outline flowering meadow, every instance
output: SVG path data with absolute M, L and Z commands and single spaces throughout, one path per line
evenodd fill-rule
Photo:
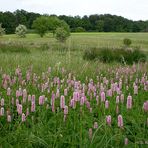
M 120 66 L 122 65 L 107 67 L 105 69 L 97 68 L 93 76 L 86 73 L 81 78 L 80 73 L 76 73 L 61 66 L 57 67 L 48 67 L 46 70 L 39 73 L 34 72 L 34 67 L 30 66 L 25 72 L 21 66 L 18 66 L 10 72 L 5 72 L 4 68 L 0 70 L 0 147 L 36 147 L 62 147 L 60 148 L 68 147 L 90 147 L 94 148 L 105 147 L 143 147 L 148 145 L 148 68 L 148 63 L 129 66 Z

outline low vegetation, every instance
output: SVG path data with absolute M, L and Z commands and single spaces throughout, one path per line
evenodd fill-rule
M 146 56 L 144 53 L 137 48 L 94 48 L 86 50 L 85 51 L 83 57 L 84 59 L 89 60 L 98 60 L 102 62 L 109 63 L 114 62 L 118 62 L 124 64 L 131 64 L 141 62 L 145 62 L 147 57 Z

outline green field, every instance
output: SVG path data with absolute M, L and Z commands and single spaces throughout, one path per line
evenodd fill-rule
M 72 33 L 71 37 L 70 38 L 67 42 L 68 45 L 69 43 L 71 47 L 83 48 L 90 47 L 102 47 L 107 46 L 116 47 L 121 46 L 124 38 L 128 38 L 132 40 L 134 46 L 139 46 L 144 50 L 146 51 L 148 48 L 148 33 Z M 15 35 L 7 35 L 2 38 L 0 38 L 0 41 L 17 41 L 22 42 L 26 44 L 31 44 L 33 43 L 38 45 L 39 44 L 49 43 L 50 44 L 55 44 L 56 40 L 54 39 L 52 34 L 48 34 L 44 37 L 42 38 L 41 39 L 39 35 L 33 34 L 28 34 L 26 38 L 21 39 L 19 38 Z
M 57 42 L 56 39 L 54 39 L 52 34 L 47 34 L 45 37 L 41 38 L 36 34 L 27 34 L 27 38 L 19 38 L 15 35 L 6 35 L 0 38 L 0 42 L 2 43 L 9 44 L 20 44 L 22 45 L 32 47 L 28 49 L 32 52 L 30 54 L 18 53 L 20 54 L 15 53 L 9 54 L 1 53 L 0 55 L 0 59 L 2 64 L 1 66 L 9 69 L 9 67 L 15 67 L 18 65 L 25 67 L 30 64 L 34 64 L 34 67 L 42 66 L 38 69 L 42 70 L 41 69 L 45 70 L 48 66 L 53 66 L 60 62 L 61 66 L 67 67 L 76 71 L 80 69 L 81 72 L 83 66 L 84 68 L 87 63 L 87 66 L 91 63 L 90 65 L 96 67 L 96 63 L 88 61 L 84 61 L 82 57 L 83 53 L 84 50 L 93 47 L 111 47 L 115 48 L 118 47 L 123 46 L 123 39 L 126 38 L 130 38 L 132 41 L 132 46 L 136 46 L 140 47 L 140 49 L 146 52 L 148 51 L 148 33 L 72 33 L 71 37 L 67 40 L 66 44 L 62 45 Z M 47 45 L 49 46 L 49 50 L 42 50 L 36 48 L 42 46 L 43 46 L 43 48 Z M 64 52 L 62 49 L 66 47 L 68 51 L 69 52 Z M 4 66 L 7 65 L 7 67 Z
M 64 43 L 58 43 L 51 33 L 42 38 L 35 34 L 27 34 L 27 38 L 19 38 L 15 35 L 6 35 L 0 38 L 0 45 L 4 44 L 9 46 L 16 45 L 24 45 L 30 52 L 23 51 L 14 52 L 9 49 L 9 52 L 0 51 L 0 108 L 5 110 L 3 116 L 1 110 L 0 119 L 0 147 L 4 148 L 13 147 L 18 148 L 25 147 L 44 148 L 49 148 L 53 147 L 58 148 L 87 148 L 104 147 L 109 148 L 113 147 L 127 147 L 131 148 L 146 147 L 148 142 L 148 109 L 144 109 L 143 105 L 148 99 L 148 62 L 143 63 L 139 63 L 135 65 L 124 65 L 117 63 L 111 63 L 107 64 L 99 61 L 88 61 L 83 59 L 83 54 L 84 50 L 94 47 L 106 47 L 117 48 L 123 46 L 123 39 L 128 38 L 132 40 L 132 46 L 137 46 L 147 54 L 148 50 L 148 33 L 72 33 L 70 38 Z M 17 100 L 23 107 L 22 111 L 26 116 L 25 121 L 22 121 L 22 113 L 18 113 L 16 102 Z M 35 95 L 35 101 L 36 105 L 35 112 L 31 112 L 32 103 L 29 99 L 28 95 Z M 60 102 L 63 95 L 65 96 L 65 106 L 68 107 L 68 113 L 64 113 L 65 108 L 62 108 Z M 105 107 L 105 103 L 100 96 L 101 92 L 105 92 L 105 99 L 109 101 L 109 108 Z M 132 95 L 132 108 L 127 110 L 127 97 Z M 119 115 L 123 115 L 123 126 L 119 127 L 117 121 Z M 17 89 L 22 93 L 25 88 L 27 92 L 27 98 L 22 95 L 16 96 Z M 110 114 L 112 118 L 111 125 L 106 124 L 106 116 Z M 44 103 L 39 105 L 39 97 L 44 95 Z M 127 137 L 129 145 L 125 146 L 124 141 Z M 113 94 L 110 97 L 107 92 L 111 89 Z M 134 86 L 138 86 L 138 93 L 135 93 Z M 52 100 L 53 94 L 57 95 L 56 100 Z M 11 115 L 11 122 L 8 122 L 8 115 Z M 74 97 L 74 93 L 75 91 L 80 98 Z M 11 95 L 7 94 L 9 87 L 11 90 Z M 94 128 L 94 122 L 97 122 L 98 127 Z M 124 93 L 124 100 L 122 103 L 121 96 Z M 86 99 L 83 103 L 82 96 L 85 95 Z M 74 98 L 74 106 L 71 105 L 71 101 Z M 63 94 L 65 89 L 67 89 L 67 94 Z M 26 115 L 27 108 L 29 111 L 29 115 Z M 3 106 L 2 99 L 3 97 L 5 101 Z M 64 114 L 67 116 L 64 122 Z M 28 74 L 31 78 L 26 78 Z M 118 103 L 117 96 L 120 98 Z M 47 68 L 51 67 L 51 71 Z

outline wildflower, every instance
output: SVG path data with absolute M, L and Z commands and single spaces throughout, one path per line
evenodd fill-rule
M 1 107 L 0 114 L 0 116 L 4 116 L 4 107 Z
M 128 138 L 125 138 L 124 140 L 124 144 L 127 145 L 128 145 Z
M 109 101 L 107 99 L 105 102 L 105 108 L 108 109 L 109 107 Z
M 29 108 L 27 108 L 26 111 L 26 116 L 30 115 L 29 114 Z
M 134 94 L 137 95 L 138 93 L 138 86 L 136 85 L 134 85 Z
M 35 102 L 32 101 L 31 106 L 31 112 L 35 112 Z
M 119 107 L 120 106 L 116 105 L 116 114 L 120 113 L 119 112 Z
M 109 116 L 106 116 L 106 122 L 110 127 L 111 125 L 111 115 L 107 115 Z
M 76 104 L 74 99 L 71 99 L 70 104 L 70 105 L 73 109 L 76 108 Z
M 43 105 L 44 103 L 44 98 L 45 97 L 41 96 L 39 98 L 39 105 Z
M 65 106 L 65 97 L 62 95 L 60 99 L 60 106 L 62 110 Z
M 98 127 L 98 123 L 96 122 L 94 122 L 94 129 L 97 129 Z
M 68 92 L 68 90 L 66 89 L 64 89 L 64 96 L 67 96 Z
M 7 122 L 11 122 L 11 115 L 7 115 Z
M 143 107 L 144 111 L 148 111 L 148 100 L 144 102 Z
M 122 128 L 123 126 L 123 119 L 122 115 L 118 115 L 118 127 Z
M 32 95 L 32 99 L 31 97 L 32 100 L 30 101 L 35 102 L 35 95 Z
M 31 101 L 31 95 L 28 95 L 28 101 Z
M 127 108 L 127 109 L 131 109 L 132 107 L 132 96 L 129 95 L 127 98 L 127 106 L 126 104 Z
M 25 122 L 26 118 L 25 114 L 23 112 L 22 114 L 22 122 Z
M 84 105 L 85 99 L 85 97 L 81 97 L 80 101 L 80 105 Z
M 89 138 L 92 139 L 92 128 L 89 128 Z
M 22 114 L 22 105 L 20 104 L 19 103 L 17 107 L 18 111 L 18 114 Z
M 9 88 L 7 88 L 7 96 L 10 96 L 11 92 L 11 89 Z
M 1 101 L 1 106 L 4 106 L 4 98 L 2 98 Z
M 68 106 L 65 106 L 64 109 L 64 115 L 67 115 L 68 113 Z
M 101 92 L 101 101 L 104 102 L 105 102 L 105 93 L 103 92 Z
M 120 98 L 122 105 L 124 102 L 124 94 L 121 94 Z
M 119 104 L 119 96 L 117 96 L 116 99 L 116 104 Z

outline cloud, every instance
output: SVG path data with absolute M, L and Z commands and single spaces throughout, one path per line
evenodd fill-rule
M 119 15 L 123 16 L 127 18 L 137 20 L 141 19 L 148 20 L 148 0 L 5 0 L 1 2 L 0 10 L 5 11 L 14 11 L 17 9 L 24 9 L 28 11 L 33 11 L 33 12 L 53 14 L 62 15 L 62 14 L 69 15 L 81 15 L 79 16 L 94 14 L 103 14 L 107 13 Z

